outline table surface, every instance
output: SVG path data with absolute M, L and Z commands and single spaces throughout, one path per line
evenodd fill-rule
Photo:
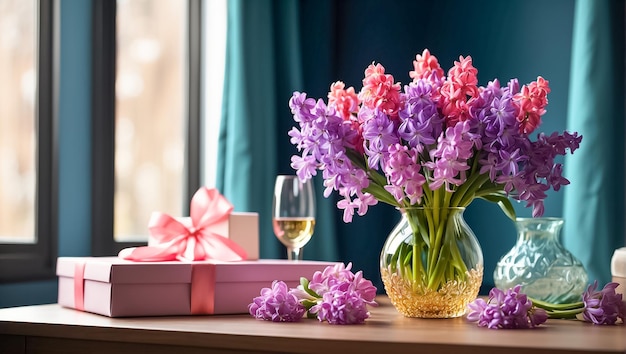
M 626 325 L 600 326 L 573 320 L 550 320 L 538 328 L 526 330 L 494 330 L 478 327 L 462 318 L 448 319 L 420 319 L 406 318 L 397 312 L 386 297 L 380 295 L 377 299 L 380 305 L 371 309 L 371 316 L 363 325 L 331 325 L 312 319 L 305 319 L 296 323 L 275 323 L 257 320 L 248 315 L 190 316 L 126 318 L 112 318 L 61 307 L 57 304 L 39 305 L 0 309 L 0 338 L 20 336 L 82 341 L 113 342 L 130 345 L 182 346 L 243 352 L 344 353 L 388 353 L 409 350 L 427 353 L 441 353 L 462 352 L 483 354 L 501 352 L 509 354 L 534 352 L 532 353 L 626 353 Z

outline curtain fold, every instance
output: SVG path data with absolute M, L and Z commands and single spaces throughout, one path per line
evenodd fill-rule
M 296 152 L 289 140 L 288 131 L 294 125 L 288 105 L 293 90 L 302 87 L 302 65 L 300 41 L 300 10 L 298 1 L 247 0 L 230 0 L 228 6 L 227 49 L 223 109 L 218 146 L 218 162 L 216 186 L 235 206 L 235 211 L 254 211 L 259 213 L 260 241 L 260 254 L 262 258 L 286 258 L 286 249 L 275 237 L 272 230 L 271 219 L 274 179 L 277 174 L 296 174 L 289 165 L 291 156 Z M 317 218 L 314 237 L 303 249 L 304 259 L 337 260 L 337 250 L 331 212 L 334 206 L 322 196 L 322 180 L 316 180 L 317 200 Z
M 564 203 L 565 225 L 563 235 L 563 244 L 583 262 L 589 274 L 590 281 L 597 280 L 603 284 L 611 280 L 610 265 L 611 255 L 615 249 L 624 245 L 625 234 L 624 223 L 625 163 L 624 124 L 624 80 L 624 1 L 577 0 L 575 9 L 568 111 L 568 131 L 577 131 L 583 135 L 581 147 L 572 155 L 566 157 L 565 174 L 572 183 L 565 188 Z

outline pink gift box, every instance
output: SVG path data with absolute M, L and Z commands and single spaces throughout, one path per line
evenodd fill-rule
M 228 235 L 229 238 L 243 248 L 247 255 L 247 260 L 255 260 L 259 259 L 259 217 L 257 212 L 232 212 L 229 216 L 228 222 L 213 226 L 215 231 L 222 235 Z M 148 246 L 158 246 L 159 242 L 150 234 L 148 241 Z M 190 224 L 190 217 L 178 217 L 176 219 L 184 224 Z
M 113 317 L 227 314 L 240 314 L 248 312 L 248 306 L 264 287 L 270 287 L 273 280 L 282 280 L 290 287 L 298 286 L 300 277 L 311 278 L 315 271 L 322 271 L 326 266 L 338 264 L 333 262 L 311 261 L 265 260 L 250 260 L 234 262 L 208 261 L 188 262 L 134 262 L 115 257 L 58 257 L 57 274 L 59 278 L 58 295 L 58 303 L 62 306 Z

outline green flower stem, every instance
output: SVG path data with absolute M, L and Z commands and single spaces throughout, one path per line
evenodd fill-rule
M 583 312 L 585 307 L 584 303 L 582 301 L 571 303 L 559 304 L 551 303 L 529 297 L 528 298 L 535 307 L 544 309 L 548 315 L 549 318 L 558 319 L 574 319 L 579 314 Z
M 437 219 L 433 218 L 434 222 L 435 233 L 434 231 L 435 238 L 431 248 L 429 250 L 429 264 L 435 264 L 439 263 L 440 253 L 442 246 L 442 240 L 445 230 L 445 226 L 447 223 L 447 209 L 443 209 L 433 208 L 432 210 L 433 214 L 437 215 Z M 439 218 L 439 214 L 440 210 L 442 214 L 441 218 Z
M 468 206 L 460 204 L 462 197 L 467 193 L 468 189 L 476 183 L 476 180 L 482 175 L 479 173 L 478 160 L 479 160 L 477 156 L 472 158 L 472 167 L 469 173 L 466 181 L 457 188 L 454 193 L 454 197 L 449 205 L 453 207 L 464 206 Z
M 422 186 L 423 190 L 423 194 L 424 200 L 423 204 L 426 205 L 430 204 L 429 203 L 428 201 L 432 200 L 433 196 L 433 192 L 432 192 L 427 184 L 425 184 Z
M 546 310 L 546 312 L 548 316 L 548 318 L 555 319 L 574 319 L 578 316 L 577 315 L 583 312 L 585 308 L 579 308 L 581 309 L 563 310 Z
M 451 202 L 452 198 L 453 192 L 451 192 L 445 191 L 444 198 L 444 205 L 447 206 L 452 206 Z
M 463 261 L 458 246 L 455 242 L 451 242 L 451 251 L 453 262 L 451 262 L 451 267 L 449 268 L 453 269 L 456 268 L 461 276 L 464 278 L 467 270 L 467 267 Z
M 428 228 L 428 234 L 429 242 L 430 246 L 429 246 L 427 270 L 428 274 L 432 273 L 432 268 L 434 264 L 431 260 L 430 255 L 432 252 L 432 250 L 435 246 L 436 232 L 433 225 L 435 225 L 432 213 L 428 210 L 424 210 L 424 213 L 426 216 Z M 414 241 L 417 240 L 417 234 L 416 236 L 417 229 L 412 229 L 413 233 Z
M 462 206 L 461 201 L 466 194 L 467 194 L 469 189 L 473 186 L 481 175 L 477 173 L 472 173 L 474 174 L 469 175 L 468 179 L 456 189 L 453 196 L 451 202 L 450 206 Z
M 566 310 L 579 309 L 584 307 L 584 303 L 582 301 L 571 303 L 559 304 L 551 303 L 540 300 L 530 297 L 527 298 L 532 301 L 535 306 L 547 310 L 555 310 L 559 311 L 562 310 Z
M 411 258 L 402 263 L 405 267 L 413 269 L 411 280 L 415 288 L 422 284 L 430 289 L 437 290 L 451 279 L 464 279 L 468 268 L 464 263 L 455 238 L 449 233 L 453 232 L 452 228 L 450 211 L 446 207 L 438 209 L 426 208 L 419 212 L 409 209 L 405 209 L 406 216 L 412 231 L 412 243 Z M 444 202 L 448 203 L 452 194 L 447 192 L 443 197 Z M 426 251 L 425 260 L 421 259 L 422 250 Z M 401 255 L 396 257 L 394 253 L 393 259 L 403 259 Z M 439 222 L 433 222 L 437 216 Z M 403 273 L 409 274 L 409 269 Z
M 468 184 L 468 188 L 466 192 L 460 196 L 460 201 L 457 202 L 460 203 L 456 206 L 467 207 L 472 201 L 472 200 L 476 198 L 476 194 L 480 189 L 489 179 L 488 174 L 476 174 L 477 178 L 472 183 Z M 468 183 L 466 181 L 464 184 Z
M 407 219 L 411 228 L 412 232 L 413 243 L 412 248 L 413 248 L 412 252 L 411 263 L 413 271 L 411 280 L 412 279 L 414 286 L 419 283 L 422 278 L 422 268 L 421 260 L 419 256 L 421 254 L 419 244 L 420 240 L 416 234 L 418 227 L 415 219 L 411 215 L 407 215 Z
M 433 213 L 433 220 L 435 225 L 439 225 L 439 216 L 437 212 L 439 209 L 440 205 L 439 201 L 440 199 L 439 195 L 441 194 L 441 188 L 438 189 L 434 191 L 434 195 L 432 207 Z

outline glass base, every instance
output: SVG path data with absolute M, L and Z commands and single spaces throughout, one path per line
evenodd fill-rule
M 385 289 L 392 303 L 397 310 L 406 317 L 425 318 L 451 318 L 463 316 L 466 313 L 467 305 L 477 297 L 483 276 L 483 270 L 482 267 L 478 269 L 473 269 L 467 272 L 468 278 L 464 281 L 450 281 L 437 291 L 425 288 L 424 286 L 419 286 L 415 289 L 411 286 L 411 282 L 404 279 L 399 275 L 395 273 L 391 273 L 386 269 L 381 269 L 381 274 Z

